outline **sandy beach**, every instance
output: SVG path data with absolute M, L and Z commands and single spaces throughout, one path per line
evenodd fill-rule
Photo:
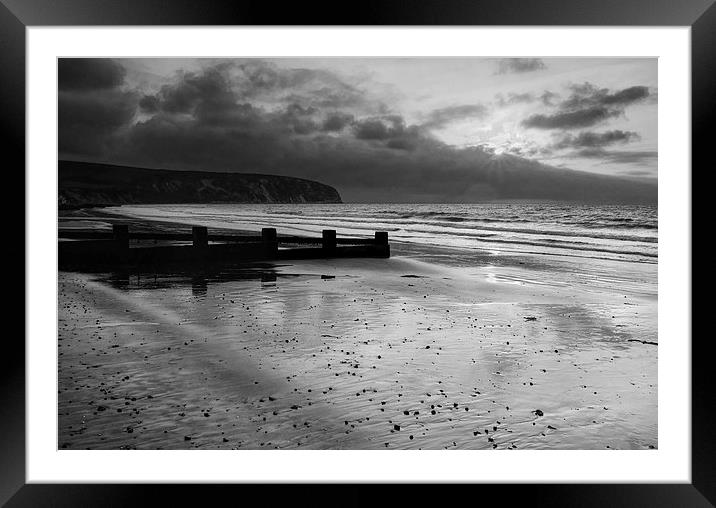
M 616 284 L 608 275 L 643 270 L 643 279 L 655 281 L 657 266 L 602 260 L 589 264 L 595 272 L 569 273 L 555 268 L 559 260 L 492 257 L 489 264 L 477 258 L 469 267 L 440 263 L 447 253 L 394 244 L 391 259 L 302 261 L 249 268 L 204 277 L 175 275 L 113 277 L 109 274 L 58 273 L 58 366 L 59 370 L 58 447 L 73 449 L 506 449 L 645 449 L 657 447 L 657 284 Z

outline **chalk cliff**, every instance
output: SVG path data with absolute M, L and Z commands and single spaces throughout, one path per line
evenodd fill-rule
M 341 203 L 341 198 L 336 188 L 317 182 L 293 177 L 258 174 L 163 170 L 69 161 L 59 161 L 58 167 L 59 191 L 58 199 L 60 208 L 71 208 L 96 205 L 191 203 Z

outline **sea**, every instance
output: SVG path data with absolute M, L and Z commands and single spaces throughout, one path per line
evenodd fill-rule
M 258 233 L 263 227 L 275 227 L 279 234 L 320 237 L 322 229 L 335 229 L 339 237 L 370 238 L 377 231 L 388 231 L 392 257 L 401 256 L 434 264 L 466 268 L 487 267 L 494 282 L 572 287 L 579 287 L 588 292 L 610 293 L 620 288 L 655 300 L 658 290 L 658 208 L 654 206 L 632 205 L 599 205 L 558 202 L 504 202 L 476 204 L 192 204 L 126 205 L 103 209 L 107 212 L 136 219 Z
M 375 231 L 387 231 L 391 241 L 410 245 L 454 249 L 458 258 L 460 252 L 480 251 L 497 254 L 548 255 L 578 258 L 588 258 L 656 264 L 658 253 L 658 210 L 656 206 L 595 205 L 564 203 L 496 203 L 490 204 L 193 204 L 161 205 L 128 205 L 107 209 L 128 217 L 257 232 L 263 227 L 276 227 L 279 234 L 320 236 L 322 229 L 335 229 L 339 236 L 362 238 L 373 236 Z

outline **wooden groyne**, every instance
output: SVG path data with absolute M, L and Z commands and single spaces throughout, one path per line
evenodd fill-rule
M 210 234 L 205 226 L 193 226 L 191 233 L 171 232 L 130 232 L 127 225 L 115 224 L 112 231 L 59 231 L 58 259 L 59 269 L 94 269 L 127 267 L 141 269 L 161 269 L 167 267 L 199 268 L 207 266 L 228 265 L 244 262 L 301 259 L 340 258 L 390 258 L 390 248 L 387 232 L 375 232 L 374 238 L 359 239 L 337 237 L 335 230 L 323 230 L 321 238 L 277 235 L 276 228 L 263 228 L 260 236 L 235 235 L 226 233 Z

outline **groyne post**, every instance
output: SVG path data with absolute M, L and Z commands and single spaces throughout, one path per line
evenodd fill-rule
M 192 226 L 192 237 L 193 249 L 195 253 L 196 259 L 206 259 L 208 252 L 208 232 L 207 227 L 201 226 Z
M 378 249 L 378 257 L 390 258 L 390 247 L 388 239 L 388 232 L 382 231 L 375 231 L 375 239 L 376 249 Z
M 375 243 L 379 245 L 386 245 L 389 243 L 388 240 L 388 232 L 380 231 L 376 231 L 375 234 Z
M 113 234 L 113 238 L 115 242 L 117 248 L 129 248 L 129 238 L 128 225 L 124 224 L 113 224 L 112 229 Z
M 336 247 L 336 230 L 322 230 L 322 248 L 325 254 L 331 254 L 335 253 Z
M 193 246 L 196 248 L 204 248 L 208 247 L 208 232 L 207 227 L 199 226 L 192 226 L 192 236 Z
M 114 247 L 114 252 L 117 259 L 120 263 L 127 263 L 129 256 L 129 238 L 128 225 L 124 224 L 113 224 L 112 228 Z
M 278 247 L 277 232 L 275 228 L 262 228 L 261 235 L 263 246 L 265 256 L 272 258 L 276 257 L 278 252 Z

